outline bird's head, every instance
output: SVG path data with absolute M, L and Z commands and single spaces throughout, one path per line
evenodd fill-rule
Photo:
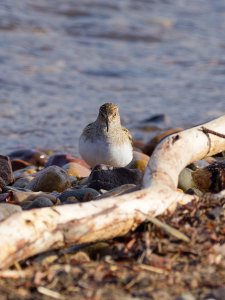
M 112 103 L 106 103 L 102 105 L 99 110 L 98 120 L 106 125 L 107 132 L 109 129 L 110 124 L 113 124 L 120 121 L 119 109 L 117 105 Z

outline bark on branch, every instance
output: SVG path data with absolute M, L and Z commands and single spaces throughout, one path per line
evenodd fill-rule
M 202 130 L 202 125 L 170 136 L 163 140 L 156 148 L 151 158 L 145 173 L 141 190 L 128 194 L 85 203 L 44 208 L 21 212 L 13 215 L 7 219 L 0 223 L 0 269 L 6 268 L 16 262 L 38 253 L 51 249 L 56 248 L 108 239 L 126 234 L 130 230 L 135 229 L 139 224 L 145 220 L 146 214 L 152 216 L 156 216 L 163 213 L 169 208 L 175 208 L 178 203 L 186 203 L 190 201 L 194 198 L 198 200 L 197 196 L 186 195 L 177 191 L 178 175 L 184 167 L 192 162 L 225 150 L 225 140 L 219 136 L 213 135 L 206 133 Z M 204 124 L 204 127 L 222 134 L 225 134 L 225 115 L 211 122 Z M 220 197 L 218 194 L 213 197 Z

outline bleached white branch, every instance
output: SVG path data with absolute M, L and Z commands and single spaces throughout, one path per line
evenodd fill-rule
M 108 239 L 118 236 L 124 235 L 145 220 L 146 213 L 151 216 L 156 216 L 163 213 L 169 208 L 171 209 L 176 207 L 177 203 L 186 203 L 199 197 L 183 194 L 177 191 L 177 186 L 179 173 L 184 167 L 192 162 L 225 150 L 225 139 L 214 135 L 204 133 L 200 126 L 175 134 L 164 139 L 156 148 L 151 158 L 146 170 L 143 181 L 143 188 L 138 191 L 120 196 L 114 197 L 78 204 L 58 206 L 47 208 L 36 209 L 15 214 L 0 223 L 0 269 L 4 269 L 16 262 L 46 250 L 56 248 Z M 220 133 L 225 133 L 225 116 L 203 125 L 205 127 Z

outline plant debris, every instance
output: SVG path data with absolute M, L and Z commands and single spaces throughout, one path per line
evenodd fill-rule
M 75 299 L 169 299 L 205 299 L 209 297 L 222 300 L 225 293 L 225 229 L 224 225 L 225 217 L 225 198 L 220 201 L 208 198 L 198 202 L 193 201 L 183 206 L 179 206 L 175 212 L 165 214 L 156 219 L 142 225 L 134 231 L 125 236 L 108 241 L 79 247 L 72 247 L 55 251 L 50 251 L 36 256 L 14 265 L 11 269 L 0 272 L 0 289 L 1 299 L 67 299 L 71 297 Z M 189 237 L 185 241 L 179 236 Z M 172 233 L 168 228 L 176 229 Z

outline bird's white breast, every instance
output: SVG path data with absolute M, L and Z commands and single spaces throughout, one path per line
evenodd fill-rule
M 95 139 L 94 141 L 89 140 L 81 136 L 79 143 L 79 151 L 83 159 L 92 167 L 93 167 L 99 164 L 107 164 L 116 167 L 123 167 L 129 164 L 133 157 L 133 152 L 132 147 L 130 143 L 125 143 L 117 145 L 115 144 L 109 144 L 102 140 Z

